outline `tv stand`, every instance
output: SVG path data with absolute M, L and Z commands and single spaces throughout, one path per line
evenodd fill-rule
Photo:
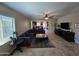
M 59 29 L 55 29 L 55 34 L 59 35 L 61 37 L 67 41 L 70 42 L 74 42 L 74 35 L 76 34 L 70 31 L 67 31 Z

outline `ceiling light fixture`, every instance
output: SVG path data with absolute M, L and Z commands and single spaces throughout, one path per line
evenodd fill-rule
M 48 15 L 46 13 L 45 18 L 45 20 L 48 20 Z
M 48 20 L 48 17 L 45 17 L 45 20 Z

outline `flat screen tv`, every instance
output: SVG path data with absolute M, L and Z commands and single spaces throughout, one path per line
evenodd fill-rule
M 70 27 L 70 23 L 66 22 L 68 23 L 61 23 L 61 28 L 66 29 L 68 29 L 69 31 Z

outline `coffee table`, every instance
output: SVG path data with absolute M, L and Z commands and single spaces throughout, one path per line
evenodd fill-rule
M 36 39 L 35 40 L 36 42 L 40 42 L 47 41 L 48 43 L 48 36 L 45 34 L 36 34 Z

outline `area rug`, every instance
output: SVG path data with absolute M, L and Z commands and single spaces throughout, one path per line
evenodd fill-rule
M 33 48 L 55 48 L 55 46 L 49 41 L 42 41 L 40 42 L 33 42 L 30 47 Z

